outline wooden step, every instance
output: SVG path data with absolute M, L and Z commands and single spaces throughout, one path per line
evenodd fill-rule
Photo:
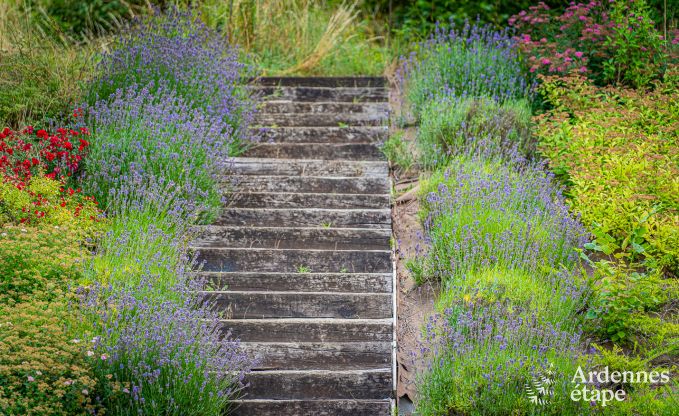
M 206 301 L 210 303 L 215 310 L 220 312 L 224 319 L 253 319 L 276 318 L 333 318 L 356 319 L 369 319 L 390 318 L 392 314 L 391 294 L 385 293 L 345 293 L 305 292 L 262 292 L 246 291 L 242 292 L 228 291 L 224 292 L 204 291 Z
M 263 398 L 271 400 L 281 399 L 288 400 L 349 399 L 389 399 L 392 391 L 392 379 L 391 368 L 384 369 L 360 370 L 315 370 L 287 371 L 283 370 L 261 371 L 252 372 L 245 378 L 249 384 L 246 399 L 254 399 Z
M 352 399 L 340 400 L 261 400 L 238 400 L 234 402 L 233 416 L 277 416 L 281 415 L 290 416 L 391 416 L 391 400 L 356 400 Z
M 388 91 L 386 88 L 376 87 L 311 87 L 263 86 L 253 85 L 247 88 L 257 97 L 259 97 L 263 100 L 292 100 L 300 102 L 311 102 L 316 101 L 329 102 L 351 102 L 355 103 L 366 102 L 388 102 Z
M 298 102 L 286 100 L 268 100 L 260 103 L 258 107 L 258 114 L 299 113 L 322 114 L 327 113 L 350 114 L 388 114 L 389 110 L 389 105 L 385 102 L 362 103 L 332 102 Z
M 391 272 L 391 251 L 370 251 L 366 250 L 352 251 L 304 250 L 282 250 L 239 248 L 200 248 L 197 259 L 202 263 L 203 271 L 211 272 L 300 272 L 304 270 L 309 272 L 322 273 L 384 273 Z
M 225 178 L 227 187 L 236 186 L 236 190 L 244 190 L 248 192 L 295 193 L 358 194 L 377 194 L 388 195 L 390 191 L 390 185 L 388 177 L 352 177 L 286 176 L 269 176 L 244 175 Z
M 197 274 L 206 280 L 207 287 L 211 290 L 224 291 L 285 291 L 308 292 L 380 293 L 391 293 L 393 277 L 391 273 L 290 273 L 270 272 L 266 273 L 248 272 L 204 272 Z
M 294 208 L 298 209 L 305 208 L 334 209 L 378 209 L 390 206 L 391 200 L 391 196 L 387 194 L 376 195 L 366 194 L 347 194 L 337 193 L 333 194 L 317 193 L 280 193 L 258 192 L 236 192 L 238 193 L 228 195 L 227 204 L 228 208 Z
M 261 143 L 253 146 L 245 152 L 245 156 L 260 158 L 299 159 L 343 160 L 361 160 L 378 161 L 385 160 L 384 154 L 381 150 L 379 145 L 372 143 L 331 143 L 327 144 L 311 143 Z
M 387 86 L 387 82 L 384 77 L 374 76 L 359 76 L 355 77 L 261 77 L 249 80 L 251 84 L 263 86 L 290 86 L 294 87 L 298 86 L 309 87 L 327 87 L 331 88 L 340 87 L 379 87 L 383 88 Z
M 262 143 L 272 142 L 277 143 L 313 143 L 356 144 L 366 143 L 371 144 L 382 144 L 388 137 L 388 131 L 387 127 L 366 126 L 354 127 L 356 126 L 342 127 L 337 126 L 331 127 L 274 127 L 263 129 L 260 134 Z
M 392 348 L 392 342 L 336 342 L 332 343 L 294 342 L 279 343 L 243 342 L 240 346 L 248 356 L 256 358 L 258 364 L 253 370 L 351 370 L 388 368 L 391 364 Z
M 247 342 L 376 342 L 392 340 L 393 322 L 392 318 L 374 319 L 297 318 L 273 318 L 269 319 L 222 319 L 222 332 L 231 334 L 235 337 Z
M 346 126 L 378 126 L 385 125 L 387 114 L 366 114 L 362 113 L 354 114 L 332 113 L 259 113 L 254 117 L 253 124 L 255 128 L 261 128 L 285 126 L 295 127 L 304 126 L 312 126 L 316 127 L 327 126 L 339 127 Z
M 391 213 L 389 209 L 359 209 L 355 210 L 345 209 L 293 208 L 270 209 L 266 208 L 227 208 L 222 210 L 214 225 L 221 225 L 268 227 L 284 227 L 367 228 L 379 229 L 390 228 L 391 220 Z
M 328 160 L 308 160 L 253 158 L 240 157 L 233 160 L 230 172 L 237 175 L 293 176 L 357 177 L 388 176 L 388 164 L 384 161 L 352 161 L 342 160 L 338 161 Z
M 193 239 L 191 246 L 199 248 L 221 247 L 226 248 L 258 248 L 281 249 L 305 249 L 330 250 L 390 250 L 391 231 L 387 229 L 319 228 L 246 227 L 236 227 L 209 225 L 194 227 L 192 231 L 197 237 Z

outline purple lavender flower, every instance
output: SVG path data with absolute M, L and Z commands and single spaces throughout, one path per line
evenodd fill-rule
M 164 13 L 157 12 L 152 16 L 133 22 L 132 26 L 122 33 L 113 50 L 103 56 L 97 68 L 98 76 L 91 84 L 88 102 L 92 104 L 134 84 L 143 86 L 152 85 L 158 88 L 162 86 L 174 91 L 186 103 L 203 111 L 231 127 L 233 138 L 246 139 L 250 137 L 248 128 L 252 120 L 254 105 L 247 92 L 241 85 L 241 81 L 251 75 L 251 69 L 239 61 L 239 50 L 218 33 L 208 28 L 194 12 L 171 9 Z M 151 93 L 157 92 L 152 88 Z

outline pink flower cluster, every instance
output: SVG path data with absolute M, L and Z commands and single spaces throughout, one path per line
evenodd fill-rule
M 546 74 L 562 74 L 576 70 L 584 74 L 589 71 L 588 65 L 592 59 L 602 59 L 606 54 L 604 47 L 604 40 L 611 35 L 614 24 L 600 1 L 592 1 L 588 3 L 579 3 L 571 2 L 561 15 L 553 13 L 545 3 L 541 2 L 518 14 L 509 18 L 509 24 L 517 29 L 520 34 L 514 38 L 520 48 L 527 56 L 530 72 L 536 72 Z

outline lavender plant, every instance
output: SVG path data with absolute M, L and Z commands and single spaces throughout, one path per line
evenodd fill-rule
M 137 21 L 123 33 L 110 53 L 104 54 L 97 68 L 98 75 L 90 86 L 88 102 L 93 104 L 133 85 L 151 85 L 150 94 L 156 94 L 158 88 L 173 90 L 186 104 L 203 110 L 205 114 L 231 127 L 231 136 L 239 140 L 251 138 L 248 128 L 253 116 L 254 104 L 240 81 L 250 75 L 251 69 L 239 61 L 239 49 L 228 42 L 224 36 L 206 26 L 193 12 L 170 9 L 163 13 L 157 12 L 153 15 Z M 232 152 L 238 151 L 237 141 L 229 142 Z
M 416 141 L 419 151 L 421 165 L 428 169 L 444 166 L 455 155 L 468 153 L 479 146 L 491 147 L 482 152 L 487 156 L 491 153 L 498 158 L 513 153 L 518 150 L 521 154 L 532 155 L 534 146 L 531 139 L 531 110 L 528 100 L 506 101 L 501 104 L 485 97 L 471 98 L 460 98 L 448 95 L 426 103 L 421 110 L 421 118 Z
M 96 284 L 81 293 L 82 308 L 94 324 L 93 329 L 83 335 L 83 341 L 92 343 L 87 353 L 91 360 L 95 372 L 100 379 L 112 381 L 123 388 L 106 392 L 99 399 L 104 403 L 108 414 L 181 415 L 219 415 L 225 412 L 244 386 L 244 378 L 253 362 L 241 351 L 239 342 L 223 331 L 218 317 L 200 295 L 202 283 L 191 279 L 188 273 L 188 262 L 175 269 L 178 281 L 173 290 L 174 296 L 170 299 L 156 284 L 158 276 L 151 267 L 143 266 L 141 271 L 133 277 L 139 281 L 139 286 L 121 289 L 106 285 Z
M 446 282 L 454 282 L 471 272 L 475 272 L 491 267 L 500 267 L 510 270 L 520 269 L 532 273 L 541 273 L 544 269 L 561 265 L 572 265 L 576 257 L 574 248 L 583 246 L 586 234 L 581 225 L 571 217 L 560 193 L 554 186 L 551 176 L 534 164 L 524 162 L 509 168 L 499 161 L 490 161 L 477 157 L 461 157 L 451 161 L 445 172 L 435 172 L 422 188 L 424 199 L 424 222 L 427 239 L 427 252 L 419 276 L 420 280 L 432 278 Z
M 543 322 L 538 314 L 525 315 L 516 313 L 501 302 L 488 304 L 468 305 L 464 310 L 446 309 L 442 314 L 431 317 L 425 332 L 425 343 L 422 347 L 421 353 L 430 358 L 428 370 L 419 380 L 418 414 L 427 415 L 456 414 L 532 414 L 535 410 L 542 414 L 582 414 L 584 404 L 570 400 L 571 378 L 577 367 L 584 359 L 581 354 L 580 333 L 567 323 L 556 325 Z M 545 387 L 554 391 L 552 395 L 546 394 L 542 397 L 551 403 L 547 406 L 537 406 L 530 402 L 526 389 L 534 378 L 546 375 L 552 382 Z
M 232 131 L 228 125 L 197 108 L 192 108 L 190 104 L 171 90 L 163 81 L 160 86 L 152 82 L 143 86 L 131 85 L 125 90 L 119 90 L 107 100 L 100 100 L 86 110 L 93 137 L 84 180 L 86 190 L 103 203 L 105 207 L 120 214 L 120 206 L 116 206 L 115 202 L 130 193 L 151 192 L 143 202 L 162 205 L 156 208 L 156 212 L 172 212 L 187 219 L 199 216 L 203 220 L 208 221 L 216 216 L 222 204 L 222 196 L 218 186 L 218 173 L 222 172 L 228 163 L 229 146 L 233 141 Z
M 413 114 L 418 119 L 422 118 L 421 112 L 428 102 L 437 100 L 442 96 L 451 96 L 461 98 L 472 98 L 487 97 L 499 103 L 509 100 L 526 98 L 531 95 L 531 86 L 523 75 L 521 62 L 507 30 L 497 31 L 488 26 L 467 23 L 461 28 L 437 24 L 435 30 L 428 40 L 418 45 L 417 50 L 407 58 L 403 58 L 398 76 Z

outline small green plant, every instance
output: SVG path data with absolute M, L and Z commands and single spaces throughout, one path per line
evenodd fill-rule
M 328 229 L 328 228 L 332 228 L 333 224 L 332 222 L 323 222 L 322 225 L 322 227 Z
M 303 274 L 310 273 L 311 271 L 310 267 L 304 265 L 301 265 L 297 266 L 297 272 Z
M 406 171 L 410 170 L 415 166 L 416 162 L 411 146 L 405 140 L 403 132 L 399 132 L 394 134 L 382 144 L 382 151 L 390 162 L 396 166 Z

